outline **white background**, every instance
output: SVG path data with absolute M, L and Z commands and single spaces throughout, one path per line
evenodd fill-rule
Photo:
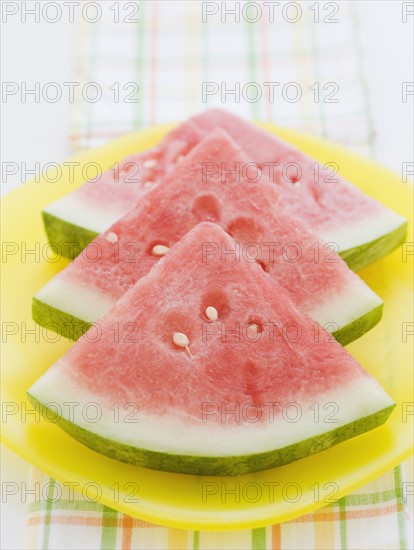
M 406 25 L 401 25 L 401 17 L 396 18 L 395 2 L 377 1 L 361 2 L 361 26 L 364 30 L 362 41 L 363 56 L 371 106 L 377 131 L 377 157 L 380 162 L 400 173 L 404 162 L 413 162 L 413 96 L 409 97 L 406 103 L 402 103 L 402 83 L 413 81 L 413 16 Z M 26 22 L 23 26 L 17 18 L 12 18 L 2 28 L 2 80 L 20 82 L 74 81 L 74 62 L 75 24 L 63 23 L 54 24 Z M 2 162 L 26 162 L 28 166 L 62 161 L 70 154 L 67 143 L 70 113 L 70 105 L 66 102 L 33 104 L 13 102 L 2 104 Z M 1 549 L 23 549 L 24 525 L 27 508 L 20 495 L 8 498 L 7 505 L 2 504 L 1 523 Z M 6 449 L 2 448 L 2 482 L 29 482 L 29 465 Z M 4 193 L 21 184 L 21 174 L 9 179 L 2 189 Z

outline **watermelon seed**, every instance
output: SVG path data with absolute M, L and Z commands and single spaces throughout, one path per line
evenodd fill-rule
M 156 159 L 148 159 L 143 162 L 144 169 L 145 168 L 150 168 L 154 167 L 157 163 Z
M 258 334 L 259 328 L 257 324 L 252 324 L 247 327 L 247 337 L 250 339 L 256 338 Z
M 106 240 L 111 243 L 113 244 L 118 241 L 118 236 L 116 233 L 112 232 L 108 232 L 105 236 Z
M 187 349 L 186 350 L 192 359 L 193 356 L 190 351 L 188 346 L 189 342 L 188 338 L 187 337 L 184 333 L 178 332 L 174 332 L 173 335 L 173 341 L 176 346 Z
M 205 311 L 206 316 L 209 320 L 213 321 L 217 321 L 218 317 L 218 313 L 217 309 L 212 306 L 208 306 Z
M 184 155 L 180 154 L 176 159 L 176 161 L 177 163 L 182 161 L 182 160 L 184 157 Z
M 142 185 L 145 187 L 151 187 L 153 186 L 155 182 L 153 181 L 147 180 L 149 181 L 147 181 Z
M 189 343 L 189 341 L 187 337 L 184 333 L 178 332 L 174 332 L 173 335 L 173 340 L 174 344 L 180 347 L 187 347 Z
M 158 244 L 160 245 L 155 245 L 152 249 L 152 254 L 154 254 L 156 256 L 162 256 L 166 254 L 169 250 L 169 247 L 164 245 L 162 245 Z M 179 334 L 181 333 L 176 333 Z

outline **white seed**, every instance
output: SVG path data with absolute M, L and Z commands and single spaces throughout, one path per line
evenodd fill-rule
M 176 161 L 177 163 L 182 161 L 182 160 L 184 157 L 185 156 L 180 154 L 176 159 Z
M 257 324 L 252 324 L 247 327 L 247 336 L 249 339 L 253 339 L 257 337 L 258 332 L 258 328 Z
M 173 340 L 174 344 L 178 346 L 178 347 L 187 348 L 189 343 L 189 341 L 187 337 L 184 333 L 178 332 L 174 332 L 173 335 Z
M 150 168 L 154 167 L 157 163 L 157 160 L 155 159 L 148 159 L 143 162 L 143 167 L 146 168 Z
M 205 311 L 205 313 L 208 319 L 212 321 L 217 321 L 218 317 L 218 313 L 217 309 L 212 306 L 208 306 Z
M 166 254 L 170 249 L 168 246 L 162 245 L 158 244 L 160 245 L 155 245 L 152 249 L 152 254 L 153 254 L 157 256 L 162 256 Z
M 108 232 L 105 236 L 106 240 L 111 243 L 114 243 L 118 241 L 118 236 L 116 233 L 112 232 Z
M 147 181 L 142 185 L 147 188 L 149 187 L 152 187 L 155 183 L 154 181 L 149 180 Z

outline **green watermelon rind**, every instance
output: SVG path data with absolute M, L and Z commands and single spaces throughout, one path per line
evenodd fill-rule
M 391 231 L 374 240 L 370 241 L 359 246 L 349 249 L 340 251 L 339 254 L 341 257 L 353 271 L 357 271 L 386 256 L 403 243 L 406 237 L 408 223 L 405 219 L 403 223 Z
M 34 321 L 45 328 L 57 333 L 66 338 L 72 341 L 78 340 L 93 324 L 85 321 L 70 314 L 57 309 L 41 301 L 34 297 L 32 300 L 32 317 Z
M 61 255 L 71 260 L 75 259 L 99 234 L 99 233 L 71 223 L 55 216 L 43 210 L 42 215 L 44 225 L 48 240 L 54 252 L 60 256 Z
M 85 321 L 61 310 L 55 308 L 33 296 L 32 307 L 32 318 L 36 323 L 57 333 L 64 337 L 74 341 L 80 338 L 93 324 Z M 383 302 L 381 304 L 338 330 L 331 334 L 340 344 L 345 345 L 359 338 L 371 329 L 381 320 L 383 311 Z
M 81 253 L 84 248 L 97 237 L 99 233 L 95 232 L 59 218 L 48 212 L 42 211 L 43 220 L 47 236 L 51 245 L 56 252 L 72 260 Z M 404 242 L 407 229 L 407 223 L 406 221 L 391 231 L 376 239 L 350 249 L 340 251 L 339 254 L 348 265 L 348 267 L 354 271 L 361 269 L 385 256 Z
M 216 476 L 233 476 L 261 471 L 282 466 L 308 456 L 325 450 L 346 440 L 362 434 L 380 426 L 385 423 L 395 407 L 396 403 L 377 412 L 322 434 L 279 449 L 249 455 L 231 456 L 196 456 L 172 454 L 144 449 L 120 443 L 105 438 L 78 426 L 57 414 L 56 411 L 46 406 L 28 392 L 28 398 L 35 409 L 40 411 L 50 423 L 54 422 L 72 437 L 94 451 L 113 459 L 130 464 L 156 470 L 195 475 Z
M 342 327 L 338 330 L 332 333 L 332 335 L 340 344 L 344 346 L 359 338 L 378 324 L 382 317 L 384 304 L 383 301 L 381 304 L 350 323 Z

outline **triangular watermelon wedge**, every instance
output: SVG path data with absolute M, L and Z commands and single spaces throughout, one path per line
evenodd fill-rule
M 376 381 L 336 342 L 322 329 L 315 338 L 314 321 L 299 311 L 285 291 L 256 264 L 239 257 L 207 253 L 212 248 L 232 250 L 236 243 L 217 224 L 201 223 L 194 228 L 144 277 L 121 298 L 106 316 L 99 320 L 99 336 L 93 327 L 29 389 L 31 402 L 40 406 L 48 419 L 54 419 L 71 435 L 89 447 L 112 458 L 154 469 L 194 474 L 223 475 L 243 474 L 282 465 L 320 451 L 378 426 L 386 421 L 395 404 Z
M 285 204 L 295 215 L 308 223 L 322 240 L 336 243 L 340 254 L 352 269 L 356 270 L 384 256 L 403 241 L 406 230 L 406 220 L 360 191 L 333 171 L 332 166 L 324 166 L 281 139 L 230 113 L 219 109 L 213 109 L 191 118 L 167 135 L 157 147 L 142 154 L 129 157 L 120 163 L 119 169 L 106 172 L 99 181 L 84 185 L 76 191 L 45 208 L 43 215 L 49 240 L 57 245 L 59 251 L 70 256 L 76 255 L 98 234 L 109 228 L 120 217 L 167 173 L 195 146 L 214 129 L 223 128 L 239 144 L 249 158 L 257 162 L 276 186 Z
M 159 185 L 142 197 L 138 205 L 105 233 L 97 237 L 80 256 L 46 285 L 34 298 L 33 315 L 35 321 L 74 339 L 107 312 L 122 295 L 159 260 L 161 254 L 175 243 L 196 224 L 202 221 L 216 221 L 241 245 L 243 256 L 259 263 L 265 271 L 288 291 L 298 307 L 335 335 L 343 345 L 362 335 L 380 320 L 382 312 L 382 301 L 327 245 L 319 240 L 309 227 L 283 208 L 276 189 L 264 175 L 255 181 L 244 167 L 254 167 L 241 150 L 223 130 L 216 130 L 191 151 L 163 180 Z M 227 173 L 211 173 L 207 168 L 224 162 Z M 240 178 L 230 170 L 238 167 L 243 169 Z

